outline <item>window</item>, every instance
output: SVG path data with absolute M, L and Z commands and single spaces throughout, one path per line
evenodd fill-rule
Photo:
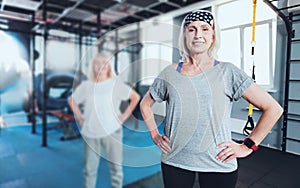
M 82 39 L 83 43 L 81 47 L 81 57 L 79 57 L 79 61 L 81 68 L 82 72 L 86 75 L 90 74 L 89 73 L 89 71 L 90 65 L 92 61 L 96 55 L 98 51 L 97 40 L 97 38 L 95 37 L 87 36 L 83 36 Z M 80 48 L 79 44 L 78 47 L 79 48 Z M 75 68 L 79 68 L 78 66 Z
M 157 75 L 168 65 L 172 63 L 172 52 L 173 48 L 170 45 L 162 43 L 154 42 L 147 42 L 142 45 L 144 45 L 142 51 L 142 78 L 141 83 L 145 85 L 151 85 Z
M 252 74 L 252 67 L 254 63 L 255 65 L 256 82 L 260 85 L 268 89 L 274 88 L 274 75 L 275 53 L 276 29 L 276 16 L 268 6 L 261 1 L 257 1 L 256 25 L 255 40 L 255 52 L 253 57 L 251 54 L 252 25 L 253 7 L 252 1 L 233 1 L 216 6 L 216 16 L 220 30 L 221 44 L 218 55 L 220 60 L 232 63 L 246 72 L 250 77 Z
M 156 77 L 164 68 L 172 63 L 173 51 L 174 50 L 173 43 L 173 20 L 165 20 L 164 22 L 150 23 L 145 23 L 145 27 L 143 27 L 141 40 L 143 44 L 143 47 L 141 53 L 141 60 L 142 64 L 141 73 L 141 85 L 151 85 Z
M 47 63 L 48 68 L 54 70 L 73 70 L 77 61 L 76 58 L 77 57 L 73 55 L 76 54 L 76 46 L 73 42 L 54 40 L 48 40 L 47 43 L 46 53 Z

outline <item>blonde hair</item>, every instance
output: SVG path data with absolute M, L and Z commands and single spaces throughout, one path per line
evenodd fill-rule
M 109 54 L 103 53 L 98 53 L 94 58 L 91 64 L 90 63 L 88 78 L 92 81 L 96 81 L 98 76 L 100 75 L 96 74 L 95 75 L 94 69 L 94 65 L 99 63 L 101 62 L 106 63 L 108 64 L 108 68 L 107 77 L 110 78 L 115 77 L 116 75 L 112 67 L 111 66 L 110 62 L 111 56 Z
M 189 51 L 186 45 L 186 40 L 185 35 L 186 29 L 185 24 L 185 20 L 189 14 L 183 19 L 180 29 L 179 40 L 178 42 L 180 54 L 182 58 L 182 61 L 185 62 L 189 60 Z M 213 33 L 214 40 L 208 50 L 208 55 L 214 58 L 217 58 L 217 53 L 219 48 L 220 42 L 220 37 L 218 24 L 216 22 L 215 17 L 213 18 L 214 22 L 214 26 Z M 209 12 L 208 10 L 207 12 Z

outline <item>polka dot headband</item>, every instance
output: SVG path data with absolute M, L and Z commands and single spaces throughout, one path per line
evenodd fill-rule
M 213 29 L 214 29 L 214 25 L 213 16 L 209 11 L 203 10 L 197 10 L 192 12 L 187 15 L 184 21 L 184 26 L 185 28 L 191 23 L 195 21 L 203 21 L 209 24 L 212 28 Z

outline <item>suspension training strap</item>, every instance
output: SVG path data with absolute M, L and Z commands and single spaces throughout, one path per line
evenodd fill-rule
M 253 0 L 253 10 L 252 27 L 252 32 L 251 49 L 251 54 L 253 61 L 252 74 L 252 78 L 254 81 L 255 83 L 255 65 L 254 61 L 255 37 L 256 18 L 256 9 L 257 1 L 255 0 Z M 248 115 L 248 119 L 245 126 L 243 130 L 243 132 L 245 135 L 249 135 L 254 128 L 254 122 L 252 117 L 253 113 L 253 106 L 250 102 L 249 104 Z M 250 123 L 250 127 L 248 126 Z

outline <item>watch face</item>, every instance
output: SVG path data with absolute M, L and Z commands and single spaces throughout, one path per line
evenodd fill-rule
M 249 140 L 250 139 L 246 139 L 245 138 L 244 143 L 248 148 L 251 148 L 254 143 Z
M 258 149 L 258 145 L 257 147 L 254 142 L 249 138 L 247 138 L 244 140 L 244 144 L 250 149 L 251 149 L 255 151 Z

